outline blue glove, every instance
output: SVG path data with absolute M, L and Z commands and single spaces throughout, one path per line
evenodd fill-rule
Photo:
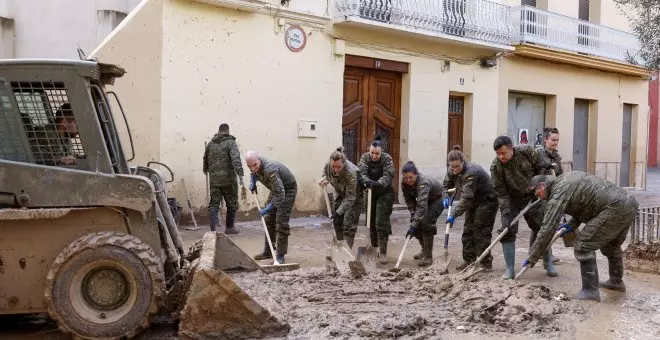
M 254 194 L 258 193 L 257 192 L 257 185 L 256 187 L 257 177 L 253 174 L 251 174 L 250 177 L 250 181 L 249 190 Z
M 273 208 L 273 207 L 272 203 L 269 203 L 266 207 L 262 208 L 259 212 L 260 216 L 264 216 L 268 214 Z
M 557 232 L 558 231 L 563 228 L 566 228 L 566 233 L 570 233 L 574 230 L 573 229 L 568 223 L 565 223 L 561 225 L 557 228 Z
M 532 268 L 534 267 L 534 264 L 529 262 L 529 260 L 524 260 L 522 264 L 524 268 L 526 265 L 527 267 Z
M 450 201 L 449 198 L 444 198 L 443 201 L 443 206 L 446 210 L 450 205 Z
M 455 220 L 455 217 L 453 216 L 449 216 L 447 219 L 447 223 L 450 223 L 452 226 Z
M 415 234 L 416 230 L 417 229 L 411 226 L 408 230 L 406 234 L 406 238 L 410 236 L 411 237 Z

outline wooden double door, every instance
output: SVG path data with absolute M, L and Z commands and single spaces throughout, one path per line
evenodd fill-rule
M 402 74 L 397 72 L 357 67 L 347 66 L 344 72 L 343 101 L 342 139 L 345 152 L 351 162 L 358 164 L 360 156 L 367 151 L 377 135 L 381 135 L 384 146 L 384 152 L 390 154 L 394 160 L 395 174 L 393 186 L 398 192 L 399 180 L 400 115 L 401 109 L 401 84 Z

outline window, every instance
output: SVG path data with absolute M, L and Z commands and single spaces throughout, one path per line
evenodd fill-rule
M 10 82 L 24 129 L 35 163 L 44 165 L 63 166 L 77 166 L 77 160 L 86 158 L 78 132 L 76 120 L 63 82 Z
M 590 0 L 579 0 L 579 2 L 578 19 L 586 21 L 590 21 L 590 17 L 589 12 L 590 12 L 589 3 Z
M 522 0 L 521 3 L 521 5 L 526 6 L 536 7 L 536 0 Z

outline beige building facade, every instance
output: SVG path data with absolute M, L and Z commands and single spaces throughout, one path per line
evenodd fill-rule
M 226 0 L 186 1 L 174 0 L 143 0 L 92 54 L 101 61 L 121 64 L 128 73 L 114 85 L 127 114 L 136 149 L 136 165 L 155 160 L 168 164 L 179 179 L 184 178 L 195 209 L 203 213 L 206 206 L 204 175 L 201 170 L 204 147 L 222 122 L 228 123 L 242 153 L 252 148 L 289 166 L 297 178 L 299 189 L 295 209 L 300 212 L 317 212 L 323 203 L 318 185 L 323 165 L 334 148 L 343 145 L 349 158 L 356 161 L 376 135 L 384 136 L 387 152 L 393 155 L 398 170 L 410 159 L 425 173 L 442 178 L 446 172 L 446 154 L 452 145 L 461 144 L 469 160 L 488 168 L 494 156 L 492 144 L 496 136 L 508 132 L 518 144 L 520 131 L 525 130 L 532 145 L 535 134 L 545 126 L 557 126 L 562 133 L 560 148 L 566 167 L 579 167 L 621 183 L 621 163 L 628 155 L 628 186 L 644 186 L 644 173 L 637 165 L 646 158 L 648 71 L 625 62 L 625 52 L 636 48 L 637 41 L 627 32 L 609 29 L 597 23 L 625 28 L 607 1 L 590 1 L 593 23 L 578 20 L 578 1 L 546 1 L 547 9 L 509 1 L 463 0 L 397 0 L 389 2 L 366 0 L 296 1 Z M 572 31 L 574 38 L 556 41 L 557 29 Z M 169 186 L 177 198 L 184 199 L 180 185 Z M 254 209 L 249 200 L 240 202 L 242 212 Z M 604 30 L 623 40 L 603 39 Z M 554 17 L 553 11 L 564 14 L 550 21 L 542 15 Z M 586 23 L 588 34 L 579 34 Z M 630 152 L 624 153 L 626 137 Z M 258 191 L 264 200 L 267 190 Z

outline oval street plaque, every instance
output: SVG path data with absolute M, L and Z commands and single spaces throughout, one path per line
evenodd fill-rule
M 298 25 L 292 25 L 285 31 L 285 42 L 287 46 L 291 51 L 295 52 L 299 52 L 303 50 L 306 44 L 307 37 L 302 27 Z

